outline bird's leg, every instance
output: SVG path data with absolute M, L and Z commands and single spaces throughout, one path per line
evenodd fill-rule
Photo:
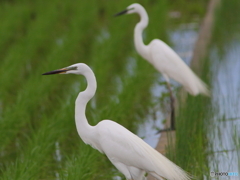
M 169 90 L 170 96 L 170 101 L 171 113 L 170 118 L 171 122 L 170 126 L 170 130 L 175 130 L 175 99 L 172 92 L 171 87 L 168 81 L 167 82 L 167 89 Z
M 173 92 L 172 92 L 170 84 L 167 78 L 166 79 L 166 85 L 170 95 L 170 106 L 171 110 L 170 117 L 170 127 L 165 129 L 159 130 L 157 133 L 165 132 L 174 130 L 176 129 L 175 126 L 175 99 L 173 95 Z

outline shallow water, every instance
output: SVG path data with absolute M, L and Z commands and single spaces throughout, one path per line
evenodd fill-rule
M 239 154 L 240 122 L 240 104 L 239 100 L 240 96 L 240 78 L 239 74 L 240 70 L 240 39 L 234 40 L 225 48 L 225 53 L 220 52 L 216 50 L 217 47 L 212 48 L 211 52 L 210 57 L 212 61 L 212 69 L 213 74 L 212 81 L 213 88 L 212 89 L 212 106 L 216 113 L 215 113 L 213 118 L 214 122 L 213 124 L 214 128 L 212 132 L 210 132 L 211 138 L 212 147 L 214 152 L 213 158 L 211 162 L 212 169 L 219 172 L 239 172 Z

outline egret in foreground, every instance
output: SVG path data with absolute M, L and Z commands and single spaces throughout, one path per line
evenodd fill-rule
M 167 87 L 169 91 L 171 100 L 171 127 L 169 130 L 175 130 L 174 109 L 174 100 L 172 92 L 170 86 L 169 82 L 169 78 L 171 78 L 183 85 L 186 90 L 191 94 L 195 96 L 199 94 L 209 95 L 209 91 L 206 86 L 204 82 L 199 79 L 194 73 L 170 47 L 165 43 L 159 39 L 155 39 L 150 42 L 150 44 L 146 45 L 143 42 L 142 34 L 143 30 L 147 27 L 148 23 L 148 16 L 146 10 L 140 4 L 134 3 L 129 6 L 124 10 L 114 15 L 116 16 L 135 13 L 139 14 L 140 18 L 140 22 L 135 26 L 134 33 L 134 41 L 135 47 L 138 53 L 145 59 L 155 67 L 158 71 L 162 73 L 167 83 Z
M 115 122 L 110 120 L 105 120 L 101 121 L 95 126 L 89 125 L 85 114 L 86 106 L 88 102 L 95 94 L 97 86 L 95 76 L 92 70 L 86 64 L 78 63 L 68 67 L 45 73 L 42 75 L 59 74 L 77 74 L 85 76 L 87 83 L 87 87 L 84 91 L 79 93 L 75 103 L 75 120 L 78 134 L 85 143 L 90 145 L 102 153 L 104 153 L 116 168 L 129 180 L 145 180 L 145 174 L 146 172 L 161 180 L 165 178 L 169 180 L 189 180 L 190 178 L 188 174 L 183 170 L 154 149 L 137 136 L 122 126 Z

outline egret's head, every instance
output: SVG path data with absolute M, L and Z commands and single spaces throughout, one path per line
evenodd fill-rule
M 117 16 L 125 14 L 139 13 L 140 11 L 144 9 L 140 4 L 136 3 L 135 3 L 133 4 L 132 4 L 129 6 L 124 10 L 114 15 L 115 16 Z
M 85 70 L 86 64 L 82 63 L 76 63 L 78 64 L 74 64 L 70 66 L 63 68 L 48 72 L 47 72 L 41 75 L 45 75 L 60 74 L 83 74 Z

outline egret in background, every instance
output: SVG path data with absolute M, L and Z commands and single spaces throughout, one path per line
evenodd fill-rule
M 134 33 L 134 41 L 135 47 L 138 53 L 145 59 L 155 67 L 158 71 L 162 73 L 167 83 L 167 87 L 169 91 L 170 95 L 171 105 L 171 128 L 166 130 L 175 130 L 175 120 L 174 103 L 174 99 L 169 82 L 169 78 L 171 78 L 183 85 L 186 90 L 191 94 L 195 96 L 200 93 L 209 96 L 209 91 L 207 87 L 204 82 L 199 79 L 194 73 L 175 52 L 165 43 L 159 39 L 155 39 L 151 41 L 149 45 L 144 45 L 142 35 L 143 30 L 147 27 L 148 23 L 148 16 L 146 10 L 139 4 L 135 3 L 127 7 L 128 8 L 114 15 L 116 16 L 124 14 L 130 14 L 135 13 L 139 14 L 140 18 L 140 22 L 135 26 Z
M 129 180 L 145 180 L 145 174 L 146 172 L 161 180 L 165 178 L 169 180 L 189 180 L 190 178 L 188 174 L 183 170 L 154 149 L 137 136 L 122 126 L 115 122 L 110 120 L 105 120 L 101 121 L 95 126 L 89 125 L 85 113 L 86 106 L 88 102 L 95 94 L 97 86 L 95 76 L 92 70 L 86 64 L 78 63 L 65 68 L 45 73 L 42 75 L 59 74 L 77 74 L 85 76 L 87 83 L 87 87 L 84 91 L 79 93 L 75 103 L 75 118 L 77 130 L 79 135 L 83 141 L 107 156 L 114 166 Z

